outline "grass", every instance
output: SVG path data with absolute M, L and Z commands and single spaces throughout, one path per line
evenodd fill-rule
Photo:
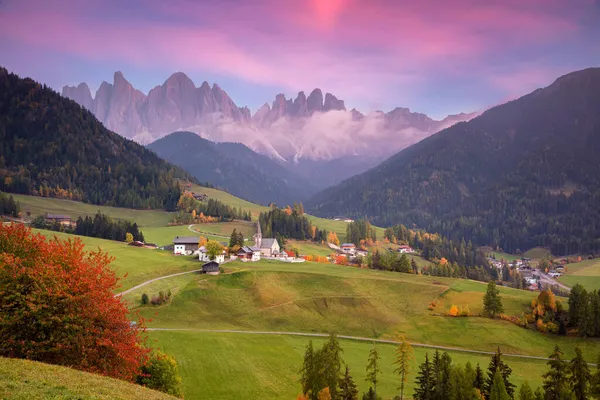
M 162 307 L 142 307 L 139 313 L 152 320 L 150 327 L 178 328 L 324 332 L 334 331 L 342 334 L 378 338 L 392 338 L 402 334 L 414 342 L 493 351 L 499 346 L 506 352 L 547 357 L 556 343 L 560 345 L 568 356 L 572 355 L 575 346 L 580 346 L 589 357 L 595 357 L 599 340 L 560 337 L 523 329 L 509 322 L 479 317 L 453 318 L 443 316 L 451 304 L 468 305 L 472 313 L 480 311 L 486 286 L 478 282 L 386 272 L 312 263 L 290 264 L 271 262 L 249 264 L 237 263 L 226 264 L 229 269 L 236 270 L 233 274 L 214 276 L 186 275 L 187 282 L 178 282 L 178 292 L 170 304 Z M 526 310 L 534 294 L 504 287 L 500 289 L 507 314 L 519 315 Z M 427 307 L 433 300 L 437 305 L 431 313 Z
M 549 250 L 545 248 L 540 247 L 536 247 L 526 251 L 523 255 L 524 257 L 529 258 L 533 260 L 540 260 L 548 257 L 552 255 L 551 254 Z
M 319 244 L 308 241 L 303 241 L 287 239 L 286 242 L 285 248 L 290 250 L 294 248 L 298 249 L 300 255 L 309 255 L 328 256 L 336 252 L 325 244 Z
M 142 227 L 162 226 L 167 225 L 172 218 L 172 214 L 161 210 L 136 210 L 124 208 L 94 205 L 75 201 L 60 199 L 15 194 L 11 194 L 20 205 L 23 213 L 30 212 L 33 217 L 48 213 L 69 215 L 73 219 L 77 219 L 77 217 L 93 216 L 99 211 L 113 218 L 131 220 L 135 222 Z
M 491 252 L 494 256 L 496 260 L 501 261 L 499 260 L 504 260 L 508 262 L 510 262 L 521 259 L 522 257 L 523 256 L 506 253 L 498 252 Z
M 218 189 L 207 188 L 192 184 L 191 190 L 197 193 L 204 193 L 210 198 L 220 201 L 225 204 L 236 208 L 241 207 L 243 211 L 251 211 L 253 221 L 258 220 L 258 215 L 262 212 L 268 211 L 268 207 L 255 204 Z
M 559 281 L 569 286 L 573 286 L 578 283 L 580 284 L 589 291 L 600 289 L 600 259 L 593 259 L 591 260 L 585 260 L 578 263 L 574 263 L 568 264 L 566 273 L 559 278 Z
M 61 239 L 76 238 L 80 238 L 85 245 L 87 250 L 97 251 L 99 248 L 116 258 L 110 265 L 116 272 L 118 276 L 124 277 L 121 282 L 121 290 L 127 289 L 147 280 L 164 275 L 196 269 L 200 267 L 200 262 L 196 259 L 191 257 L 177 256 L 173 256 L 171 252 L 137 247 L 129 246 L 124 243 L 101 239 L 71 235 L 63 233 L 43 230 L 33 229 L 34 233 L 39 233 L 49 238 L 55 236 Z
M 222 236 L 229 238 L 233 230 L 235 229 L 239 232 L 241 231 L 245 239 L 251 239 L 256 232 L 256 224 L 245 221 L 235 221 L 231 222 L 209 223 L 201 224 L 197 224 L 193 225 L 193 229 L 199 232 Z
M 174 397 L 130 383 L 115 379 L 62 367 L 27 360 L 0 358 L 0 399 L 26 400 L 45 399 L 111 400 L 115 399 L 128 400 L 159 400 L 176 399 Z
M 293 399 L 300 393 L 299 374 L 304 350 L 310 339 L 316 347 L 320 347 L 325 339 L 277 335 L 264 336 L 245 334 L 194 332 L 150 332 L 151 343 L 176 357 L 183 380 L 184 398 L 207 398 L 223 400 L 264 398 L 273 399 Z M 368 354 L 372 346 L 370 343 L 347 340 L 340 340 L 344 361 L 349 365 L 351 373 L 360 391 L 364 393 L 368 388 L 365 370 Z M 387 400 L 396 395 L 399 379 L 393 372 L 395 367 L 393 363 L 395 346 L 384 344 L 376 344 L 380 353 L 382 373 L 378 385 L 378 394 Z M 541 385 L 541 375 L 548 369 L 543 361 L 506 358 L 507 362 L 513 370 L 511 382 L 520 386 L 526 378 L 534 388 Z M 470 361 L 474 367 L 478 362 L 485 371 L 489 362 L 490 356 L 450 352 L 453 363 L 463 365 Z M 433 349 L 414 348 L 415 354 L 412 371 L 409 376 L 405 396 L 410 397 L 413 391 L 417 365 L 424 361 L 425 353 L 433 354 Z

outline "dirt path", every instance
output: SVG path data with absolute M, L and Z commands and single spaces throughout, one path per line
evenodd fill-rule
M 280 331 L 252 331 L 230 330 L 208 330 L 188 328 L 147 328 L 147 331 L 189 331 L 203 333 L 227 333 L 240 334 L 263 335 L 283 335 L 292 336 L 315 337 L 329 337 L 329 334 L 319 333 L 292 332 Z M 444 346 L 433 345 L 421 343 L 409 343 L 414 347 L 428 348 L 441 350 L 486 355 L 494 355 L 495 352 L 484 351 Z M 337 335 L 338 338 L 343 339 L 367 342 L 399 345 L 400 341 L 381 339 L 377 339 L 344 335 Z M 550 358 L 516 354 L 503 353 L 503 356 L 514 358 L 547 361 Z M 593 362 L 587 364 L 593 367 L 597 366 Z

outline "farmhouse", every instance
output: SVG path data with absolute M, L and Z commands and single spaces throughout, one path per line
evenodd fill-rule
M 337 216 L 333 218 L 333 220 L 338 221 L 343 221 L 349 223 L 354 222 L 354 220 L 350 218 L 339 216 Z
M 401 253 L 413 253 L 414 251 L 411 246 L 405 245 L 400 245 L 398 249 L 398 252 Z
M 253 247 L 244 246 L 238 251 L 237 255 L 238 259 L 242 260 L 243 261 L 259 261 L 261 257 L 261 253 L 259 248 Z
M 68 215 L 54 214 L 46 214 L 45 218 L 47 223 L 58 223 L 61 225 L 73 225 L 74 223 Z
M 356 246 L 352 243 L 344 243 L 340 246 L 341 248 L 341 249 L 344 253 L 349 254 L 354 253 L 356 250 Z
M 173 242 L 174 246 L 173 253 L 176 255 L 190 255 L 199 250 L 199 237 L 191 236 L 176 236 Z
M 205 246 L 201 246 L 198 250 L 199 256 L 199 260 L 202 261 L 207 262 L 211 261 L 208 255 L 207 250 Z M 218 263 L 222 263 L 225 261 L 225 257 L 226 253 L 223 249 L 222 254 L 217 254 L 215 258 L 216 259 L 212 260 Z
M 210 261 L 202 265 L 202 273 L 207 274 L 213 275 L 217 275 L 220 273 L 219 264 L 219 263 L 214 261 Z

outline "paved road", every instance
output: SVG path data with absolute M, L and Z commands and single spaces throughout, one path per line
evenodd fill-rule
M 202 333 L 227 333 L 242 334 L 265 335 L 285 335 L 292 336 L 315 337 L 329 337 L 329 334 L 319 333 L 292 332 L 278 331 L 252 331 L 230 330 L 209 330 L 186 328 L 147 328 L 147 331 L 190 331 Z M 451 351 L 475 354 L 490 355 L 496 354 L 495 352 L 483 351 L 468 349 L 445 346 L 441 346 L 419 343 L 409 343 L 414 347 L 437 349 L 447 351 Z M 389 344 L 400 344 L 400 341 L 381 339 L 377 339 L 344 335 L 337 335 L 338 338 L 359 341 Z M 515 358 L 537 360 L 548 361 L 550 358 L 516 354 L 503 353 L 503 356 Z M 587 363 L 594 368 L 597 364 Z
M 556 285 L 557 285 L 563 290 L 570 292 L 571 288 L 568 286 L 560 282 L 544 272 L 538 270 L 533 272 L 533 274 L 539 277 L 542 283 L 542 286 L 547 285 L 551 286 Z

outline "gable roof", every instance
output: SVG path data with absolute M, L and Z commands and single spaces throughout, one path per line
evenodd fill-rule
M 202 265 L 202 270 L 205 271 L 207 270 L 218 271 L 219 267 L 219 263 L 218 263 L 214 261 L 210 261 Z
M 263 249 L 268 248 L 272 248 L 274 243 L 276 242 L 276 239 L 274 238 L 263 238 L 261 242 L 261 248 Z
M 46 214 L 46 218 L 49 219 L 70 219 L 70 216 L 66 215 L 58 214 Z
M 354 243 L 344 243 L 340 246 L 343 247 L 356 247 Z
M 199 242 L 199 237 L 191 236 L 176 236 L 173 241 L 174 244 L 198 244 Z

